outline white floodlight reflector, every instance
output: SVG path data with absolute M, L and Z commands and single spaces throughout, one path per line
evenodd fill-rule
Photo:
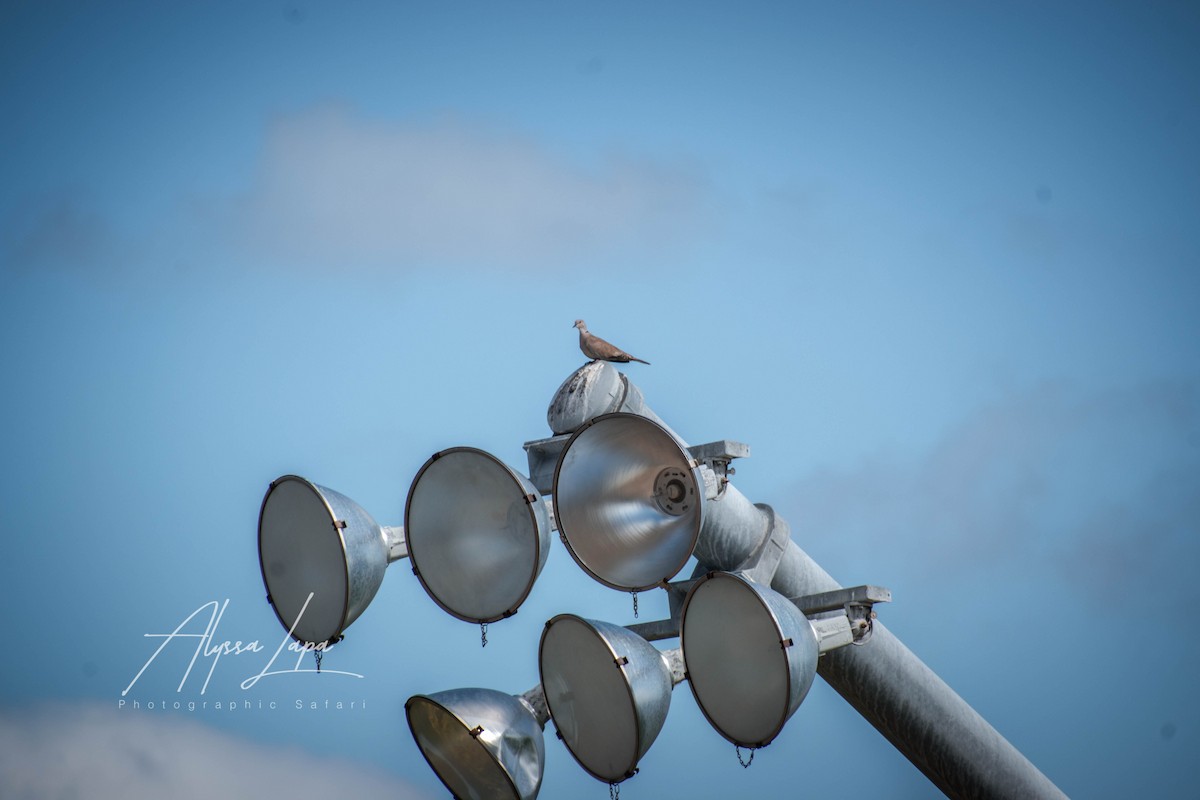
M 657 649 L 627 628 L 562 613 L 548 622 L 539 645 L 539 667 L 548 709 L 558 731 L 570 752 L 586 771 L 604 782 L 615 783 L 630 777 L 660 731 L 669 709 L 672 684 L 670 669 Z
M 489 689 L 469 688 L 410 697 L 405 706 L 407 722 L 418 747 L 438 777 L 454 796 L 463 800 L 491 800 L 498 798 L 533 800 L 539 792 L 544 772 L 545 753 L 542 730 L 531 710 L 516 697 Z
M 490 454 L 474 448 L 460 447 L 438 452 L 421 467 L 408 493 L 405 515 L 405 534 L 412 567 L 426 591 L 443 609 L 457 618 L 476 623 L 492 622 L 513 615 L 531 591 L 549 553 L 549 519 L 545 504 L 530 481 Z
M 731 573 L 714 572 L 699 581 L 690 591 L 682 609 L 681 644 L 691 690 L 705 716 L 719 733 L 740 747 L 764 747 L 775 738 L 807 694 L 816 672 L 818 645 L 810 623 L 794 604 L 772 589 Z
M 357 504 L 340 494 L 298 476 L 286 475 L 273 482 L 265 495 L 260 512 L 258 541 L 261 571 L 269 599 L 282 625 L 300 642 L 316 644 L 336 641 L 372 600 L 379 587 L 388 563 L 387 549 L 381 527 Z
M 553 499 L 558 528 L 573 558 L 586 572 L 601 583 L 627 591 L 645 590 L 667 582 L 686 564 L 697 542 L 704 515 L 704 481 L 694 460 L 665 428 L 644 417 L 623 413 L 598 416 L 579 428 L 566 445 L 555 469 Z

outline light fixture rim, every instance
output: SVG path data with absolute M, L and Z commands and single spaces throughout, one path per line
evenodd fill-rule
M 414 538 L 411 534 L 410 512 L 414 493 L 422 477 L 433 464 L 447 455 L 458 453 L 468 453 L 482 456 L 500 466 L 508 478 L 512 480 L 523 496 L 528 494 L 519 474 L 501 459 L 482 449 L 469 446 L 455 446 L 435 452 L 420 468 L 410 485 L 405 504 L 404 525 L 408 555 L 413 571 L 426 593 L 443 611 L 460 620 L 474 624 L 489 624 L 514 616 L 532 591 L 541 571 L 541 538 L 549 533 L 541 529 L 534 504 L 541 501 L 537 493 L 533 502 L 527 503 L 526 508 L 534 534 L 532 569 L 521 595 L 504 612 L 485 618 L 466 616 L 450 608 L 431 590 L 420 569 L 418 556 L 419 546 L 414 547 Z
M 417 694 L 410 697 L 405 704 L 406 719 L 410 732 L 422 756 L 439 780 L 454 795 L 454 790 L 445 780 L 429 758 L 418 737 L 412 723 L 412 707 L 415 701 L 423 701 L 448 714 L 463 727 L 469 736 L 472 729 L 468 726 L 466 721 L 450 708 L 425 694 Z M 521 793 L 513 777 L 508 769 L 484 743 L 480 741 L 478 737 L 470 736 L 476 745 L 483 750 L 492 763 L 497 767 L 508 783 L 513 798 L 520 799 Z
M 637 708 L 632 686 L 627 675 L 622 671 L 623 683 L 630 707 L 633 711 L 634 735 L 634 755 L 633 762 L 622 776 L 615 780 L 608 776 L 601 775 L 593 771 L 586 765 L 561 733 L 553 708 L 549 693 L 545 693 L 547 708 L 562 741 L 573 758 L 589 775 L 605 783 L 620 783 L 636 774 L 643 731 Z M 555 622 L 569 618 L 581 623 L 596 638 L 603 644 L 615 661 L 619 656 L 605 637 L 601 635 L 594 623 L 598 621 L 588 619 L 574 613 L 561 613 L 547 621 L 543 629 L 538 645 L 538 662 L 539 680 L 544 690 L 546 684 L 542 656 L 543 647 L 547 636 Z
M 742 747 L 757 749 L 768 746 L 777 738 L 790 719 L 786 701 L 778 722 L 773 728 L 769 736 L 757 743 L 738 741 L 727 734 L 713 719 L 697 691 L 694 681 L 690 678 L 691 670 L 687 663 L 687 648 L 685 643 L 687 611 L 696 592 L 705 584 L 712 580 L 722 578 L 731 578 L 750 591 L 754 598 L 774 623 L 777 631 L 782 633 L 783 627 L 778 616 L 758 590 L 765 587 L 739 573 L 718 570 L 711 570 L 690 588 L 681 607 L 680 614 L 680 646 L 684 662 L 685 670 L 689 676 L 688 684 L 697 705 L 712 728 L 728 741 Z M 785 674 L 785 687 L 784 698 L 790 698 L 792 694 L 792 672 L 786 649 L 781 646 L 780 651 Z
M 350 609 L 350 589 L 349 564 L 347 556 L 347 548 L 343 530 L 337 527 L 337 517 L 326 497 L 322 487 L 306 478 L 293 474 L 285 474 L 272 481 L 261 502 L 258 529 L 258 545 L 260 572 L 273 611 L 283 627 L 296 642 L 303 645 L 330 645 L 340 640 L 347 625 L 347 619 Z M 288 481 L 298 482 L 317 496 L 329 517 L 330 524 L 337 536 L 343 572 L 346 576 L 340 617 L 335 632 L 323 642 L 310 642 L 296 635 L 294 631 L 294 621 L 290 623 L 284 620 L 275 602 L 271 587 L 267 578 L 263 553 L 263 520 L 268 500 L 278 487 Z
M 563 517 L 560 513 L 558 485 L 560 472 L 567 453 L 578 438 L 598 423 L 615 418 L 635 420 L 646 423 L 659 431 L 679 448 L 683 461 L 699 495 L 703 496 L 705 484 L 697 463 L 669 430 L 657 422 L 643 415 L 626 412 L 612 412 L 593 417 L 576 429 L 562 449 L 554 469 L 551 498 L 560 539 L 577 565 L 596 581 L 610 588 L 625 592 L 641 592 L 663 587 L 686 566 L 697 546 L 705 517 L 705 501 L 699 499 L 688 551 L 671 573 L 653 582 L 638 586 L 626 586 L 611 582 L 590 568 L 576 552 L 564 530 Z

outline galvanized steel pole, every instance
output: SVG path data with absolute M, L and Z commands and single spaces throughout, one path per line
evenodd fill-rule
M 1065 794 L 882 624 L 876 620 L 871 638 L 863 647 L 843 647 L 825 654 L 818 662 L 818 674 L 927 777 L 950 798 L 1066 798 Z M 839 588 L 839 584 L 792 541 L 771 585 L 789 598 Z

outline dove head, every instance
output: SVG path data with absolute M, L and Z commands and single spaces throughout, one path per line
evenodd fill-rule
M 577 319 L 573 326 L 578 329 L 582 332 L 587 330 L 585 322 L 581 319 Z

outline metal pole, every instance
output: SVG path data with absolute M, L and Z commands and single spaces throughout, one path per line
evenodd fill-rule
M 1066 798 L 1065 794 L 882 624 L 876 620 L 870 640 L 863 647 L 843 647 L 825 654 L 818 662 L 818 674 L 949 798 Z M 839 588 L 839 584 L 792 541 L 771 585 L 789 598 Z
M 883 625 L 876 622 L 871 639 L 862 647 L 844 647 L 823 655 L 818 664 L 818 674 L 942 791 L 950 798 L 979 798 L 1064 799 L 1062 792 Z M 706 536 L 697 547 L 697 556 L 708 569 L 733 570 L 750 557 L 763 539 L 763 512 L 738 493 L 730 493 L 731 485 L 722 496 L 707 505 L 721 521 L 718 536 Z M 770 586 L 788 598 L 838 589 L 840 585 L 789 538 Z M 660 421 L 641 401 L 641 393 L 622 374 L 619 381 L 629 394 L 617 400 L 616 391 L 606 391 L 590 405 L 587 391 L 579 391 L 578 373 L 563 384 L 560 395 L 570 387 L 573 422 L 618 409 Z M 597 361 L 584 367 L 593 386 L 605 383 L 595 373 L 613 368 Z M 566 404 L 556 395 L 549 416 L 553 419 Z M 637 397 L 636 407 L 620 407 L 627 396 Z

